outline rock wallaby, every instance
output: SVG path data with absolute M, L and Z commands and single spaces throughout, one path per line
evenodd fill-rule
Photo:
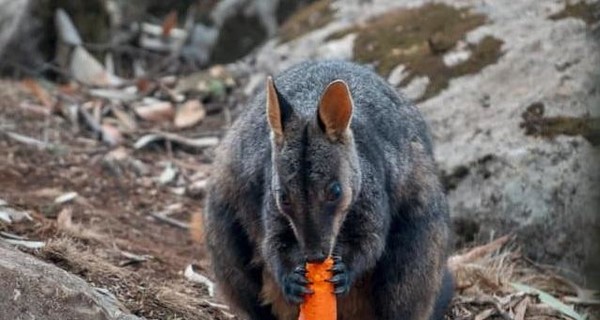
M 436 172 L 428 128 L 416 107 L 400 95 L 381 78 L 365 67 L 342 61 L 304 62 L 266 81 L 266 87 L 240 115 L 218 149 L 209 186 L 204 220 L 207 246 L 219 292 L 241 319 L 298 319 L 298 305 L 309 292 L 304 267 L 305 263 L 323 261 L 330 255 L 335 259 L 332 280 L 338 299 L 338 319 L 442 319 L 452 295 L 452 280 L 446 268 L 449 234 L 448 206 Z

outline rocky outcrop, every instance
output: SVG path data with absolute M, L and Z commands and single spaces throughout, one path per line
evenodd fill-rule
M 507 3 L 499 0 L 479 1 L 436 1 L 435 5 L 422 0 L 323 1 L 334 13 L 326 24 L 285 42 L 277 38 L 269 42 L 243 63 L 233 66 L 239 70 L 243 65 L 251 77 L 245 92 L 251 93 L 268 73 L 275 73 L 302 60 L 329 58 L 350 59 L 369 64 L 416 101 L 430 124 L 435 141 L 437 160 L 447 186 L 450 203 L 460 242 L 481 241 L 516 230 L 527 254 L 538 261 L 556 263 L 565 270 L 572 270 L 571 276 L 583 282 L 580 272 L 600 270 L 595 260 L 600 222 L 597 214 L 600 203 L 599 119 L 600 113 L 600 13 L 598 1 L 571 2 L 530 0 Z M 436 21 L 443 21 L 438 25 L 429 25 Z M 588 281 L 594 277 L 588 272 Z M 371 38 L 362 37 L 370 32 Z
M 44 262 L 10 247 L 0 242 L 0 296 L 1 319 L 29 319 L 64 320 L 68 319 L 113 320 L 136 320 L 141 318 L 129 314 L 109 292 L 93 287 L 82 279 L 55 266 Z

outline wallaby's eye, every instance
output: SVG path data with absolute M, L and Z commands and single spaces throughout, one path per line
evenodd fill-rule
M 334 182 L 329 186 L 327 191 L 326 200 L 330 202 L 334 202 L 340 199 L 342 195 L 342 189 L 340 183 L 336 181 L 337 182 Z

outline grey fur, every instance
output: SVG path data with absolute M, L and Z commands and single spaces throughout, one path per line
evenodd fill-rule
M 295 319 L 297 315 L 296 296 L 302 293 L 303 276 L 301 268 L 315 252 L 326 251 L 337 257 L 335 284 L 340 293 L 338 301 L 339 319 L 440 319 L 451 296 L 451 279 L 445 271 L 449 233 L 447 204 L 436 174 L 429 131 L 417 108 L 399 94 L 371 70 L 348 62 L 324 61 L 301 63 L 273 79 L 282 103 L 288 103 L 294 112 L 284 123 L 284 143 L 271 142 L 265 110 L 265 93 L 259 94 L 236 121 L 219 148 L 209 188 L 205 217 L 206 241 L 219 287 L 227 300 L 243 319 Z M 326 137 L 317 119 L 317 107 L 324 89 L 334 80 L 343 80 L 349 86 L 354 105 L 350 129 L 343 141 L 332 141 Z M 339 181 L 343 191 L 342 199 L 334 204 L 325 200 L 332 181 Z M 281 190 L 287 188 L 291 210 L 281 211 Z

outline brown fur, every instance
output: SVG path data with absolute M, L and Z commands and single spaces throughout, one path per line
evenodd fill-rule
M 326 129 L 326 133 L 330 139 L 337 140 L 344 136 L 348 129 L 352 115 L 353 103 L 347 84 L 343 81 L 337 80 L 328 85 L 320 99 L 318 111 L 319 117 Z
M 271 128 L 274 138 L 277 143 L 281 143 L 283 138 L 283 127 L 281 121 L 281 114 L 280 107 L 277 95 L 276 90 L 273 83 L 272 77 L 268 77 L 266 86 L 267 90 L 267 114 L 268 122 Z

